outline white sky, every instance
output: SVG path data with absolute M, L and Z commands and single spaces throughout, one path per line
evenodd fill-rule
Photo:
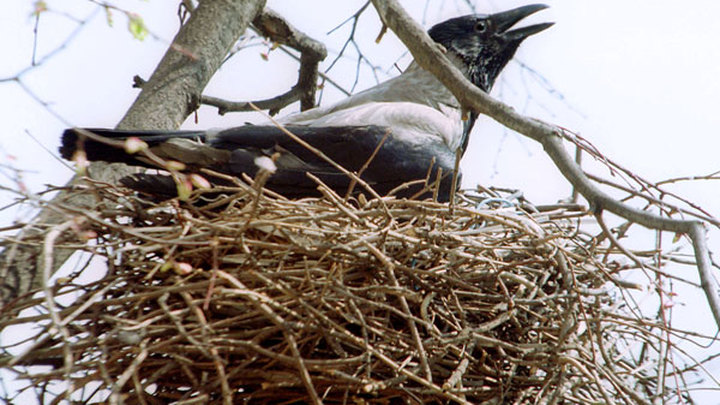
M 521 111 L 581 133 L 609 157 L 650 180 L 689 175 L 705 175 L 720 169 L 720 116 L 718 98 L 720 91 L 720 2 L 716 0 L 675 1 L 665 0 L 546 0 L 551 8 L 532 17 L 531 21 L 555 21 L 556 26 L 526 41 L 516 57 L 548 80 L 553 90 L 565 96 L 563 101 L 516 64 L 510 64 L 493 93 Z M 0 113 L 3 129 L 0 135 L 0 163 L 12 160 L 14 166 L 27 171 L 22 178 L 32 191 L 42 191 L 44 183 L 63 185 L 73 174 L 26 133 L 55 153 L 62 129 L 68 125 L 114 127 L 138 93 L 131 86 L 133 74 L 148 78 L 177 29 L 176 1 L 124 1 L 116 3 L 143 16 L 148 26 L 160 39 L 133 40 L 126 29 L 126 17 L 115 11 L 113 27 L 109 27 L 103 13 L 98 13 L 65 49 L 23 78 L 23 82 L 66 121 L 53 117 L 14 82 L 0 82 Z M 484 119 L 475 131 L 463 165 L 466 187 L 478 183 L 522 189 L 534 203 L 550 203 L 567 196 L 570 189 L 537 144 Z M 258 56 L 268 47 L 252 47 L 229 61 L 212 81 L 205 94 L 237 100 L 261 99 L 286 91 L 296 80 L 297 65 L 278 51 L 272 52 L 267 63 Z M 329 37 L 325 34 L 362 5 L 365 1 L 303 0 L 271 0 L 267 2 L 300 29 L 327 44 L 330 54 L 324 65 L 328 66 L 346 37 L 349 25 Z M 4 5 L 0 27 L 0 78 L 11 76 L 31 63 L 34 20 L 29 17 L 32 2 L 15 0 Z M 371 6 L 361 19 L 357 36 L 362 51 L 383 70 L 379 74 L 381 79 L 397 74 L 390 66 L 405 50 L 391 33 L 378 46 L 374 42 L 380 24 Z M 408 10 L 428 27 L 446 18 L 469 13 L 467 2 L 460 0 L 404 1 Z M 38 24 L 37 59 L 64 42 L 77 23 L 58 13 L 46 13 Z M 720 214 L 720 186 L 709 182 L 675 188 L 716 215 Z M 691 321 L 707 334 L 714 332 L 703 298 L 679 297 L 692 311 L 677 322 Z M 229 126 L 263 119 L 253 114 L 217 116 L 212 108 L 201 109 L 199 127 Z M 97 8 L 87 0 L 47 0 L 49 8 L 83 20 Z M 353 48 L 329 74 L 349 90 L 355 78 L 355 56 Z M 479 0 L 473 3 L 478 11 L 493 12 L 531 2 Z M 0 227 L 16 218 L 29 219 L 29 211 L 0 211 Z M 361 69 L 358 91 L 376 83 L 367 67 Z M 327 86 L 322 103 L 341 98 L 341 94 Z M 12 185 L 6 169 L 0 168 L 0 185 Z M 14 196 L 0 190 L 0 206 L 7 204 Z M 720 239 L 716 232 L 710 242 L 711 249 L 720 250 Z M 398 63 L 404 68 L 409 60 L 407 56 Z M 295 104 L 281 113 L 296 111 Z

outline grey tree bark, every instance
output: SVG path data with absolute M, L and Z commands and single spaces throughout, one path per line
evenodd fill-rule
M 187 22 L 182 26 L 149 80 L 143 84 L 141 93 L 117 126 L 118 129 L 167 129 L 178 128 L 186 118 L 196 107 L 202 91 L 236 41 L 265 6 L 265 0 L 202 0 Z M 67 216 L 52 207 L 66 205 L 78 208 L 88 208 L 97 204 L 92 197 L 76 193 L 61 192 L 48 204 L 44 205 L 39 213 L 14 239 L 19 242 L 7 246 L 0 254 L 0 307 L 40 286 L 43 265 L 41 240 L 49 230 L 68 220 Z M 131 169 L 125 166 L 94 163 L 88 169 L 89 175 L 95 180 L 111 183 L 130 173 Z M 53 257 L 54 271 L 72 255 L 74 249 L 55 249 Z M 71 187 L 78 180 L 74 179 L 67 184 Z

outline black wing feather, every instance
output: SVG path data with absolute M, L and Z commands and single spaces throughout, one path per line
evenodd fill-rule
M 342 196 L 351 184 L 351 179 L 324 159 L 291 138 L 281 129 L 275 126 L 261 126 L 245 125 L 216 132 L 190 131 L 120 131 L 91 129 L 93 133 L 106 137 L 121 140 L 132 136 L 141 138 L 152 147 L 161 147 L 167 140 L 181 138 L 197 140 L 212 148 L 231 152 L 228 159 L 218 162 L 211 169 L 239 177 L 244 173 L 252 178 L 259 171 L 254 159 L 261 156 L 270 156 L 277 152 L 280 156 L 276 163 L 279 169 L 268 179 L 267 187 L 290 198 L 318 195 L 316 183 L 305 174 L 310 171 Z M 287 129 L 351 172 L 357 172 L 366 164 L 382 141 L 382 145 L 361 175 L 381 196 L 405 182 L 425 178 L 429 171 L 433 181 L 440 167 L 444 176 L 439 195 L 441 200 L 445 200 L 449 194 L 454 158 L 454 154 L 439 140 L 421 144 L 411 144 L 393 137 L 390 128 L 377 126 L 313 127 L 288 125 Z M 98 160 L 150 166 L 146 161 L 138 160 L 136 155 L 129 155 L 121 149 L 79 136 L 74 130 L 67 130 L 63 135 L 61 154 L 66 159 L 71 159 L 79 145 L 85 150 L 89 160 Z M 143 184 L 162 184 L 147 180 L 146 176 L 135 177 L 138 188 Z M 399 196 L 410 196 L 420 191 L 421 185 L 403 191 Z M 134 180 L 129 179 L 123 183 L 132 187 Z M 361 187 L 355 187 L 355 191 L 362 191 Z M 190 166 L 189 170 L 198 169 Z

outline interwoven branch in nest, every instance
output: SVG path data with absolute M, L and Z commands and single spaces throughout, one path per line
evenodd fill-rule
M 93 211 L 68 212 L 77 236 L 93 236 L 85 249 L 107 260 L 107 273 L 91 284 L 75 281 L 87 268 L 49 287 L 54 298 L 74 297 L 72 302 L 56 309 L 51 323 L 47 308 L 30 316 L 0 321 L 0 327 L 27 322 L 46 325 L 30 349 L 3 361 L 37 387 L 51 387 L 65 381 L 63 395 L 89 402 L 152 403 L 174 401 L 277 403 L 468 403 L 649 402 L 657 396 L 675 400 L 680 391 L 659 389 L 651 371 L 658 357 L 623 354 L 631 341 L 648 342 L 650 348 L 662 346 L 662 338 L 654 335 L 647 320 L 637 319 L 619 310 L 612 292 L 618 265 L 594 259 L 606 250 L 578 231 L 578 214 L 561 211 L 531 215 L 511 209 L 479 210 L 461 203 L 451 211 L 442 203 L 386 199 L 382 207 L 376 199 L 362 205 L 339 198 L 292 201 L 258 192 L 258 188 L 240 184 L 206 205 L 153 204 L 108 185 L 92 184 L 75 192 L 94 193 L 104 202 Z M 27 297 L 14 303 L 12 310 L 43 307 L 44 301 Z M 31 365 L 52 365 L 37 372 Z

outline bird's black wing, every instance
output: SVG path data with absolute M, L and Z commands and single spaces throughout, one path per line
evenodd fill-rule
M 318 195 L 316 182 L 308 177 L 310 172 L 342 196 L 347 191 L 352 179 L 321 156 L 294 140 L 278 127 L 246 125 L 215 132 L 211 131 L 140 132 L 132 131 L 90 130 L 96 134 L 115 139 L 125 139 L 133 135 L 148 143 L 152 151 L 162 158 L 182 161 L 191 171 L 204 167 L 235 176 L 243 174 L 254 177 L 259 169 L 255 159 L 261 157 L 274 157 L 277 170 L 266 182 L 267 187 L 290 198 Z M 441 140 L 415 143 L 410 143 L 394 137 L 390 128 L 377 126 L 341 126 L 325 127 L 287 126 L 287 130 L 320 151 L 333 161 L 351 172 L 358 172 L 364 167 L 361 177 L 380 194 L 384 195 L 406 182 L 428 178 L 434 181 L 440 171 L 443 175 L 438 197 L 443 201 L 449 196 L 454 156 Z M 127 163 L 152 167 L 146 160 L 126 153 L 121 149 L 90 140 L 79 142 L 75 131 L 69 130 L 64 134 L 61 154 L 66 158 L 71 158 L 78 146 L 82 144 L 88 159 Z M 162 183 L 167 181 L 154 178 L 150 175 L 137 175 L 123 183 L 139 188 L 159 190 Z M 420 184 L 398 192 L 398 196 L 412 196 L 423 188 Z M 362 191 L 362 187 L 356 186 L 355 191 Z

